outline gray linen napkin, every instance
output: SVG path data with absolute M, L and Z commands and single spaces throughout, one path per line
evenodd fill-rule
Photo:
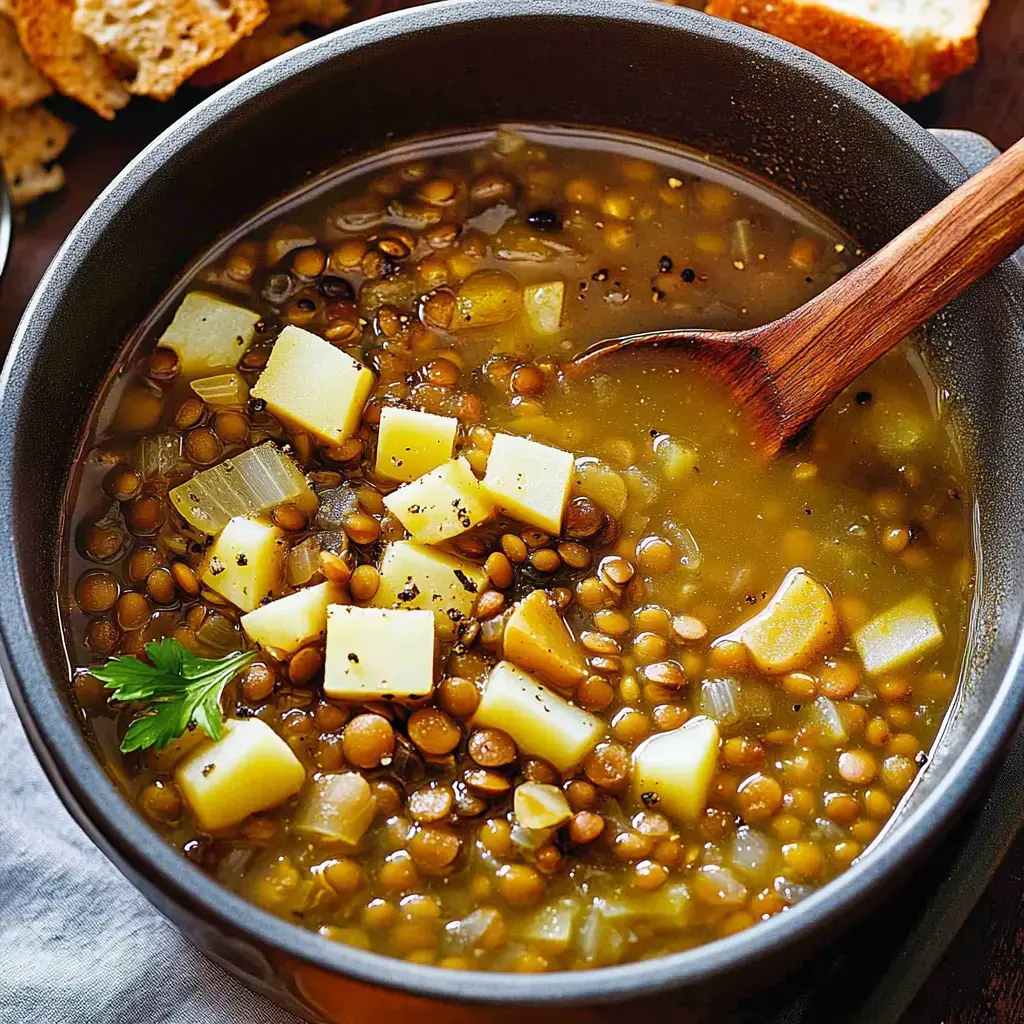
M 54 795 L 29 746 L 4 685 L 0 679 L 0 1024 L 299 1024 L 298 1019 L 252 993 L 198 953 L 93 846 Z

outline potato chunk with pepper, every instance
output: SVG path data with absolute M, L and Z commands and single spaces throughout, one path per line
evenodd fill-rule
M 517 604 L 505 627 L 503 640 L 505 657 L 523 669 L 537 673 L 558 686 L 571 687 L 589 674 L 583 652 L 572 636 L 552 600 L 544 590 L 535 590 Z
M 834 645 L 839 634 L 839 620 L 830 592 L 800 567 L 788 573 L 767 605 L 754 617 L 716 642 L 739 642 L 746 648 L 755 667 L 764 674 L 779 675 L 802 668 Z

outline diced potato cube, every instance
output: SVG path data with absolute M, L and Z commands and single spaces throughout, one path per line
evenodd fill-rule
M 302 589 L 257 608 L 241 617 L 240 623 L 250 639 L 261 647 L 273 649 L 283 655 L 289 654 L 311 641 L 321 639 L 326 635 L 328 605 L 345 603 L 347 598 L 342 588 L 330 582 L 320 584 Z
M 372 372 L 361 363 L 318 336 L 290 324 L 279 334 L 266 366 L 252 391 L 252 397 L 266 401 L 268 410 L 282 420 L 309 432 L 323 444 L 338 445 L 355 432 L 359 424 L 363 408 L 374 386 L 375 378 Z
M 416 541 L 423 543 L 437 543 L 454 537 L 486 520 L 493 514 L 494 507 L 465 458 L 459 458 L 447 462 L 418 479 L 399 488 L 384 498 L 384 505 L 395 515 Z
M 236 516 L 228 522 L 207 553 L 200 575 L 203 583 L 244 611 L 250 612 L 272 598 L 281 582 L 285 550 L 284 531 L 268 523 L 242 516 Z
M 505 658 L 525 670 L 537 673 L 558 686 L 571 687 L 589 674 L 584 653 L 573 638 L 553 601 L 544 590 L 535 590 L 517 604 L 506 624 L 503 636 L 503 652 Z
M 356 771 L 337 774 L 323 774 L 316 778 L 297 809 L 293 824 L 295 831 L 310 833 L 319 838 L 354 846 L 358 844 L 369 827 L 375 815 L 377 802 L 366 779 Z
M 523 289 L 523 308 L 528 325 L 537 334 L 546 335 L 557 334 L 561 325 L 565 288 L 562 279 L 534 284 L 526 285 Z
M 387 406 L 382 409 L 379 427 L 375 467 L 377 475 L 389 480 L 411 482 L 450 460 L 458 426 L 458 419 L 418 411 Z
M 534 782 L 524 782 L 516 788 L 513 799 L 513 806 L 516 822 L 527 829 L 548 830 L 558 828 L 572 817 L 572 810 L 565 795 L 560 788 L 554 785 Z
M 257 718 L 225 721 L 220 740 L 207 742 L 190 754 L 174 771 L 175 782 L 203 830 L 223 829 L 239 823 L 249 815 L 278 805 L 299 791 L 306 780 L 306 770 L 286 742 L 269 725 Z
M 632 793 L 636 800 L 661 812 L 681 824 L 694 823 L 703 812 L 712 780 L 717 767 L 719 743 L 719 728 L 712 718 L 700 716 L 690 720 L 677 729 L 657 734 L 645 740 L 633 750 Z
M 600 719 L 572 705 L 510 662 L 502 661 L 491 670 L 472 724 L 502 729 L 512 737 L 522 751 L 546 759 L 560 771 L 566 771 L 578 765 L 601 739 L 606 728 Z
M 665 885 L 652 892 L 635 892 L 626 897 L 603 901 L 603 913 L 608 922 L 625 924 L 635 920 L 642 920 L 646 926 L 655 931 L 677 931 L 688 923 L 692 915 L 693 898 L 684 882 L 673 885 Z
M 200 291 L 192 291 L 185 296 L 170 323 L 159 340 L 158 345 L 175 350 L 184 380 L 206 374 L 212 369 L 234 367 L 251 343 L 254 336 L 254 327 L 261 314 Z
M 746 647 L 754 664 L 759 671 L 772 675 L 783 674 L 802 668 L 834 645 L 839 635 L 839 620 L 829 591 L 802 569 L 796 568 L 788 573 L 771 599 L 761 612 L 720 640 L 738 641 Z
M 918 660 L 943 642 L 944 636 L 930 598 L 922 593 L 908 598 L 873 618 L 854 634 L 853 641 L 867 672 L 873 675 L 898 670 Z
M 499 433 L 494 438 L 483 483 L 493 500 L 513 518 L 556 535 L 560 533 L 562 518 L 573 477 L 573 457 L 570 453 L 523 438 Z
M 444 638 L 453 638 L 460 622 L 470 617 L 477 596 L 486 586 L 487 576 L 482 567 L 466 560 L 410 541 L 392 542 L 385 551 L 380 567 L 380 584 L 371 604 L 376 607 L 429 610 L 433 611 L 438 635 Z
M 429 611 L 368 608 L 346 605 L 331 605 L 327 612 L 327 636 L 324 692 L 328 697 L 346 700 L 413 699 L 430 696 L 434 684 L 434 618 Z

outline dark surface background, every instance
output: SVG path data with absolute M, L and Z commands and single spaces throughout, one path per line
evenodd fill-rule
M 32 291 L 68 231 L 103 187 L 140 149 L 204 95 L 188 88 L 165 105 L 135 99 L 111 124 L 102 121 L 76 105 L 55 99 L 53 108 L 78 128 L 62 160 L 69 182 L 62 192 L 39 201 L 19 219 L 8 268 L 0 290 L 0 345 L 5 351 Z M 981 900 L 903 1018 L 903 1024 L 1024 1024 L 1024 831 L 1017 838 Z M 993 0 L 981 36 L 982 59 L 976 68 L 950 83 L 942 92 L 910 109 L 924 125 L 971 129 L 1004 148 L 1024 136 L 1024 1 Z M 363 16 L 409 4 L 400 0 L 355 0 L 355 9 Z M 873 976 L 864 978 L 864 985 L 872 985 Z M 935 869 L 938 881 L 945 866 Z

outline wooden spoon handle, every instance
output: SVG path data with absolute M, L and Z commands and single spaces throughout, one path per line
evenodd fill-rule
M 772 324 L 757 340 L 764 363 L 775 378 L 786 436 L 792 436 L 815 417 L 843 389 L 880 356 L 1024 243 L 1024 143 L 1022 139 L 853 271 L 792 314 Z

